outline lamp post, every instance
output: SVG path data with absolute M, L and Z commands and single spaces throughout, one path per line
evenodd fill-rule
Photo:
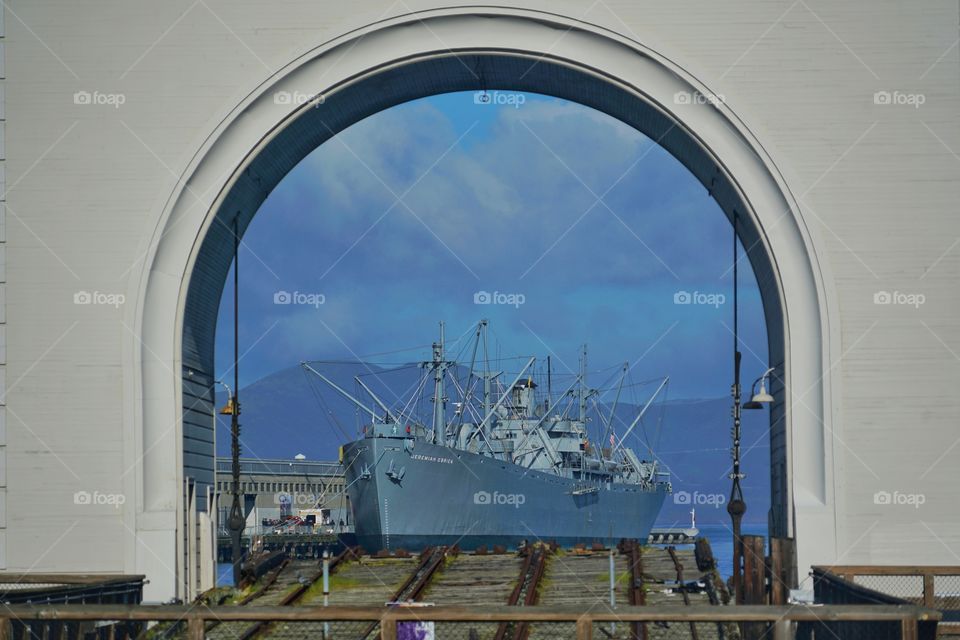
M 239 424 L 240 406 L 238 397 L 239 385 L 239 374 L 238 370 L 239 352 L 238 321 L 239 272 L 238 251 L 239 242 L 237 222 L 235 218 L 233 227 L 234 249 L 234 357 L 233 361 L 234 389 L 233 394 L 227 385 L 221 382 L 228 390 L 228 404 L 219 412 L 223 415 L 231 415 L 232 498 L 230 513 L 227 523 L 231 538 L 233 574 L 234 585 L 239 586 L 241 574 L 242 553 L 241 535 L 246 523 L 240 497 L 240 446 L 239 442 L 240 428 Z
M 741 539 L 741 523 L 743 515 L 746 511 L 746 504 L 743 497 L 740 481 L 744 476 L 740 469 L 741 409 L 740 367 L 741 363 L 741 354 L 739 350 L 738 325 L 738 261 L 737 214 L 734 210 L 733 221 L 733 325 L 734 347 L 734 381 L 731 387 L 731 393 L 733 401 L 732 412 L 733 421 L 732 436 L 732 471 L 729 477 L 732 481 L 730 497 L 727 503 L 727 511 L 731 518 L 733 534 L 733 573 L 732 578 L 735 604 L 742 604 L 741 567 L 742 544 Z
M 741 353 L 739 349 L 738 322 L 738 258 L 737 215 L 734 210 L 733 225 L 733 321 L 734 347 L 734 381 L 730 391 L 733 399 L 732 415 L 733 419 L 732 440 L 732 471 L 729 477 L 732 481 L 730 498 L 727 503 L 727 511 L 731 518 L 733 533 L 733 582 L 734 600 L 736 604 L 742 604 L 744 599 L 741 576 L 742 548 L 741 525 L 743 516 L 747 509 L 740 482 L 746 476 L 741 470 L 741 409 L 759 409 L 773 401 L 772 396 L 766 391 L 765 382 L 773 369 L 768 369 L 754 382 L 751 391 L 751 400 L 741 406 L 741 387 L 740 383 Z M 760 385 L 760 391 L 754 394 L 758 381 Z
M 231 415 L 232 493 L 232 499 L 230 511 L 227 521 L 227 527 L 230 533 L 231 541 L 231 559 L 233 566 L 233 577 L 235 586 L 239 584 L 242 553 L 241 534 L 245 526 L 239 489 L 239 425 L 238 418 L 240 411 L 238 400 L 229 386 L 224 381 L 215 381 L 226 389 L 228 397 L 227 404 L 218 412 L 222 415 Z

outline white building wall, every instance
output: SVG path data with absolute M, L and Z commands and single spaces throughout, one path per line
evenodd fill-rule
M 0 539 L 0 566 L 12 571 L 148 571 L 161 598 L 180 570 L 177 555 L 164 553 L 174 535 L 163 512 L 177 513 L 179 451 L 158 467 L 143 470 L 139 453 L 152 446 L 136 429 L 142 411 L 163 413 L 176 429 L 169 389 L 147 388 L 141 397 L 136 305 L 147 251 L 164 205 L 194 154 L 224 116 L 261 82 L 303 52 L 370 22 L 448 3 L 213 0 L 168 2 L 19 0 L 8 3 L 1 33 L 5 135 L 0 173 L 5 211 L 0 238 L 0 323 L 0 346 L 6 344 L 0 422 Z M 837 554 L 813 562 L 960 563 L 960 518 L 955 507 L 960 465 L 960 299 L 960 214 L 960 56 L 957 2 L 802 1 L 723 3 L 701 0 L 679 3 L 615 0 L 599 3 L 531 0 L 501 4 L 558 13 L 635 40 L 665 56 L 719 94 L 774 160 L 817 241 L 830 307 L 828 337 L 834 340 L 824 375 L 829 387 L 834 458 L 828 475 L 836 494 Z M 873 304 L 877 291 L 922 293 L 926 301 L 920 308 Z M 172 485 L 170 501 L 144 505 L 142 474 Z M 921 508 L 874 504 L 877 491 L 924 494 Z M 877 90 L 924 95 L 923 106 L 874 104 Z M 147 353 L 145 366 L 174 376 L 175 353 Z M 124 496 L 125 504 L 74 504 L 77 491 Z M 123 305 L 73 303 L 80 292 L 126 295 Z M 123 105 L 76 103 L 76 92 L 123 95 Z M 805 389 L 794 389 L 793 412 L 804 412 Z M 196 193 L 201 208 L 216 194 Z M 168 287 L 180 288 L 179 276 L 171 272 Z M 798 506 L 815 498 L 800 494 Z
M 7 185 L 6 180 L 6 145 L 5 84 L 5 16 L 0 11 L 0 374 L 2 382 L 0 386 L 0 570 L 6 569 L 7 485 L 7 443 L 6 420 L 6 321 L 5 310 L 6 288 L 6 235 L 5 218 Z

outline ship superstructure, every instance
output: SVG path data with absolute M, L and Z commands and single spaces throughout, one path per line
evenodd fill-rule
M 359 542 L 371 551 L 401 547 L 411 550 L 434 544 L 458 544 L 464 548 L 500 544 L 510 546 L 537 540 L 552 540 L 564 545 L 598 542 L 611 543 L 623 538 L 645 539 L 670 488 L 667 474 L 660 471 L 654 459 L 642 459 L 625 444 L 668 381 L 665 377 L 629 423 L 617 428 L 617 411 L 629 367 L 624 365 L 607 406 L 597 401 L 601 391 L 587 387 L 587 347 L 580 354 L 579 370 L 559 393 L 553 393 L 553 375 L 548 357 L 543 391 L 534 378 L 535 357 L 529 357 L 509 379 L 503 370 L 494 370 L 487 355 L 487 320 L 476 325 L 467 363 L 446 359 L 443 324 L 429 360 L 421 363 L 422 379 L 411 397 L 388 403 L 358 376 L 354 379 L 362 394 L 350 393 L 307 362 L 302 364 L 329 387 L 352 403 L 364 417 L 360 438 L 341 447 L 341 457 Z M 429 419 L 421 419 L 414 409 L 427 393 L 432 404 Z M 600 422 L 591 440 L 588 424 L 593 414 Z

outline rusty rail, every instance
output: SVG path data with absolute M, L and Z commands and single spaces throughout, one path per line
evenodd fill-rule
M 278 566 L 286 564 L 288 557 L 285 551 L 278 550 L 261 554 L 244 562 L 241 568 L 240 584 L 236 586 L 241 589 L 252 584 L 271 571 Z
M 392 599 L 393 602 L 415 601 L 425 589 L 448 553 L 456 554 L 460 551 L 454 547 L 441 546 L 426 550 L 422 553 L 420 565 L 416 571 L 409 576 L 407 580 L 397 591 Z
M 448 552 L 454 554 L 460 553 L 458 547 L 437 546 L 439 547 L 428 547 L 422 551 L 418 565 L 405 581 L 396 591 L 391 598 L 391 602 L 402 602 L 415 601 L 423 592 L 443 562 Z M 369 637 L 380 624 L 379 622 L 373 622 L 358 636 L 361 640 Z
M 235 606 L 244 606 L 263 595 L 275 582 L 289 562 L 289 558 L 283 562 L 274 570 L 267 574 L 267 578 L 261 587 L 252 592 L 237 602 Z
M 507 602 L 507 606 L 521 606 L 528 607 L 536 604 L 539 596 L 538 588 L 545 571 L 547 557 L 551 551 L 551 547 L 542 545 L 525 548 L 525 560 L 520 569 L 518 581 Z M 525 622 L 502 622 L 499 626 L 494 640 L 525 640 L 529 635 L 529 624 Z
M 687 591 L 683 576 L 683 566 L 676 553 L 675 547 L 670 546 L 666 549 L 674 565 L 678 587 L 685 605 L 687 607 L 691 606 L 690 600 Z M 690 621 L 689 624 L 692 640 L 699 640 L 699 634 L 694 621 Z
M 320 569 L 311 576 L 307 584 L 301 584 L 295 589 L 281 599 L 277 606 L 291 606 L 296 604 L 303 596 L 323 575 L 321 558 L 320 563 Z M 341 562 L 348 558 L 358 557 L 361 552 L 359 547 L 353 547 L 351 548 L 346 548 L 339 554 L 330 560 L 329 571 L 332 573 Z M 268 625 L 268 621 L 259 621 L 252 625 L 241 634 L 237 640 L 249 640 L 257 635 L 264 627 Z M 273 579 L 274 582 L 279 574 L 279 570 Z
M 636 539 L 624 539 L 618 545 L 618 551 L 625 556 L 628 564 L 630 582 L 627 591 L 628 601 L 631 606 L 646 606 L 646 597 L 644 586 L 642 546 Z M 648 636 L 646 625 L 641 622 L 631 622 L 631 640 L 647 640 Z
M 257 589 L 230 606 L 245 606 L 262 596 L 276 581 L 279 576 L 287 565 L 290 559 L 286 559 L 277 568 L 266 574 L 267 577 L 263 584 Z M 206 625 L 205 631 L 209 632 L 222 622 L 218 619 L 214 619 Z

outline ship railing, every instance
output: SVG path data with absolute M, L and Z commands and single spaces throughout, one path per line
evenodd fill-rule
M 722 626 L 737 625 L 747 635 L 775 640 L 820 637 L 818 626 L 829 622 L 832 638 L 901 638 L 905 640 L 932 640 L 940 614 L 936 611 L 912 605 L 762 606 L 716 606 L 698 605 L 681 608 L 626 606 L 614 609 L 606 607 L 406 606 L 388 608 L 344 606 L 316 607 L 216 606 L 196 605 L 0 605 L 0 639 L 85 637 L 91 634 L 115 639 L 149 637 L 201 640 L 207 629 L 219 622 L 264 623 L 270 626 L 270 636 L 282 637 L 355 638 L 376 622 L 381 640 L 410 637 L 465 638 L 486 636 L 501 623 L 526 622 L 537 637 L 585 639 L 628 636 L 634 628 L 656 629 L 659 637 L 684 637 L 694 626 L 703 628 L 701 638 Z M 864 625 L 869 625 L 871 635 L 863 635 Z M 664 635 L 668 630 L 679 633 Z

